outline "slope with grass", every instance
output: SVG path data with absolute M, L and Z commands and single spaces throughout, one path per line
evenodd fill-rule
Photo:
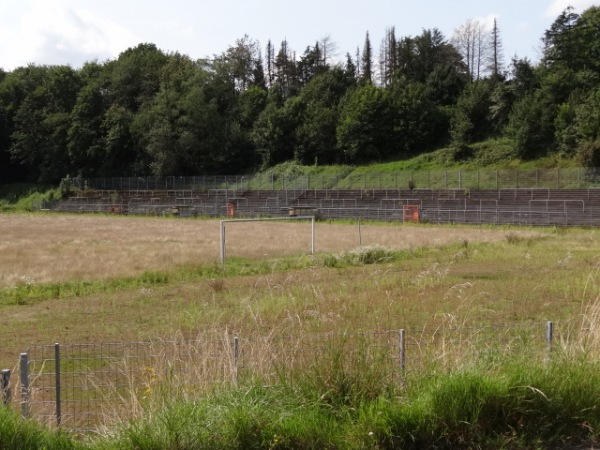
M 448 147 L 410 158 L 361 166 L 345 166 L 341 165 L 323 166 L 303 166 L 294 162 L 283 163 L 254 175 L 257 186 L 263 189 L 271 184 L 272 178 L 282 175 L 290 178 L 308 176 L 317 181 L 321 178 L 337 180 L 341 177 L 350 180 L 361 180 L 366 176 L 375 179 L 381 174 L 406 172 L 419 179 L 418 172 L 456 170 L 477 170 L 575 168 L 579 165 L 575 159 L 562 157 L 557 154 L 533 160 L 523 161 L 516 156 L 513 142 L 509 139 L 492 139 L 469 146 L 469 154 L 458 157 L 454 148 Z M 0 212 L 28 211 L 36 201 L 57 199 L 69 194 L 68 183 L 62 183 L 61 186 L 43 186 L 32 184 L 0 185 Z M 346 188 L 361 188 L 361 183 L 356 185 L 340 184 L 331 187 Z

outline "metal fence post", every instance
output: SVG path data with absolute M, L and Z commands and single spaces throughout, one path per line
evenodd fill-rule
M 11 371 L 7 369 L 3 369 L 5 370 L 0 371 L 0 403 L 6 405 L 10 404 L 11 398 L 10 381 Z
M 546 324 L 546 344 L 548 355 L 549 359 L 550 358 L 552 351 L 552 347 L 554 331 L 554 326 L 553 322 L 549 321 Z
M 57 425 L 60 426 L 61 422 L 61 390 L 60 367 L 60 345 L 57 343 L 55 343 L 55 380 L 56 402 L 56 417 Z
M 239 351 L 239 339 L 236 335 L 236 337 L 234 337 L 233 346 L 234 368 L 234 384 L 237 384 L 238 378 L 238 373 Z
M 30 416 L 30 406 L 29 383 L 29 361 L 27 353 L 20 353 L 20 372 L 21 394 L 21 414 L 24 419 L 28 419 Z
M 405 360 L 406 356 L 405 349 L 405 331 L 406 330 L 403 329 L 399 330 L 399 364 L 401 372 L 401 375 L 404 375 L 405 371 Z

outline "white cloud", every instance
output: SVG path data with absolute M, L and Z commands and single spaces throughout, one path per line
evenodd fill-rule
M 546 11 L 546 17 L 558 17 L 567 7 L 572 6 L 577 13 L 581 13 L 586 9 L 594 5 L 597 2 L 594 0 L 554 0 L 551 5 Z
M 105 19 L 84 9 L 80 9 L 64 0 L 42 1 L 32 1 L 17 23 L 11 24 L 12 29 L 6 30 L 0 37 L 4 43 L 0 44 L 1 64 L 6 70 L 33 62 L 37 64 L 68 64 L 79 66 L 85 62 L 95 59 L 101 60 L 115 57 L 123 50 L 140 42 L 133 34 L 116 23 Z
M 494 14 L 489 14 L 484 17 L 480 17 L 475 20 L 478 20 L 486 29 L 490 30 L 493 29 L 494 20 L 498 20 L 499 16 L 500 15 Z

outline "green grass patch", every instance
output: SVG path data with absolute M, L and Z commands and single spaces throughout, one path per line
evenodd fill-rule
M 440 449 L 497 448 L 509 449 L 564 448 L 597 442 L 600 423 L 600 410 L 597 406 L 600 365 L 582 358 L 558 359 L 553 362 L 544 363 L 506 362 L 499 366 L 476 367 L 446 375 L 412 377 L 401 387 L 395 387 L 374 396 L 363 396 L 365 380 L 345 377 L 337 365 L 322 366 L 336 372 L 328 375 L 328 383 L 323 384 L 318 372 L 305 373 L 305 384 L 314 384 L 308 392 L 291 384 L 266 385 L 257 380 L 234 389 L 194 398 L 163 398 L 146 405 L 142 417 L 132 421 L 126 421 L 109 433 L 82 440 L 24 421 L 6 409 L 0 409 L 0 441 L 3 449 L 77 449 L 100 450 L 117 448 L 124 450 L 147 450 L 162 449 L 181 450 L 205 448 L 216 449 L 404 449 L 436 448 Z M 346 385 L 344 401 L 323 402 L 322 390 L 328 387 L 331 380 Z
M 24 420 L 13 411 L 0 405 L 0 449 L 5 450 L 72 450 L 86 448 L 80 443 L 66 432 L 59 430 L 53 430 L 46 428 L 31 420 Z

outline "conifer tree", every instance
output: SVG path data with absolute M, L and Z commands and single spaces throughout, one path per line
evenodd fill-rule
M 502 44 L 500 33 L 496 17 L 494 20 L 490 38 L 491 49 L 490 56 L 489 72 L 491 73 L 491 77 L 495 80 L 498 80 L 502 78 L 503 59 Z
M 386 33 L 382 43 L 380 54 L 380 69 L 381 81 L 383 86 L 390 86 L 393 80 L 393 76 L 397 69 L 397 46 L 395 32 L 395 28 L 391 27 L 386 30 Z
M 361 82 L 364 84 L 372 84 L 372 79 L 373 75 L 372 70 L 372 48 L 369 36 L 369 32 L 367 31 L 364 45 L 362 54 L 361 69 Z

